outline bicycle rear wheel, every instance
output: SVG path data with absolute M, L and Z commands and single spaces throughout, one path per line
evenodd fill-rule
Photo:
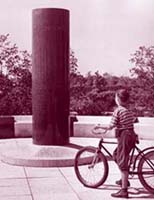
M 138 173 L 139 179 L 142 184 L 145 188 L 146 189 L 151 193 L 154 194 L 154 151 L 150 151 L 144 154 L 144 155 L 139 162 L 138 167 Z
M 97 153 L 96 148 L 92 147 L 88 146 L 90 147 L 85 147 L 83 148 L 76 154 L 74 167 L 76 175 L 78 179 L 84 186 L 92 188 L 96 188 L 103 184 L 105 181 L 108 175 L 108 165 L 107 160 L 103 153 L 100 151 L 98 151 Z

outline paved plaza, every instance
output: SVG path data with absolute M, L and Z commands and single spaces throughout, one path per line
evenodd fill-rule
M 113 161 L 109 161 L 109 175 L 105 183 L 100 187 L 96 189 L 92 189 L 84 187 L 77 179 L 74 170 L 73 166 L 69 167 L 31 167 L 15 166 L 0 162 L 0 200 L 62 200 L 103 200 L 116 199 L 111 197 L 111 193 L 115 192 L 120 188 L 115 185 L 115 180 L 119 180 L 119 172 L 117 167 Z M 134 178 L 130 177 L 131 188 L 130 186 L 129 190 L 130 194 L 130 199 L 137 200 L 150 199 L 154 199 L 154 195 L 149 194 L 143 187 L 138 180 L 137 176 L 132 177 Z M 96 145 L 99 139 L 85 138 L 70 138 L 71 143 L 86 145 Z M 153 141 L 141 141 L 140 146 L 144 147 L 153 145 Z M 10 141 L 8 140 L 0 140 L 0 147 Z

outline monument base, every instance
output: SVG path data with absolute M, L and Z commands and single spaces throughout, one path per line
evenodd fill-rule
M 62 167 L 73 166 L 74 164 L 74 159 L 77 152 L 82 146 L 74 145 L 76 144 L 69 144 L 65 146 L 46 146 L 41 145 L 41 146 L 33 144 L 32 145 L 32 141 L 31 137 L 26 139 L 14 139 L 7 142 L 3 145 L 1 147 L 1 160 L 6 163 L 13 165 L 21 166 L 36 167 Z

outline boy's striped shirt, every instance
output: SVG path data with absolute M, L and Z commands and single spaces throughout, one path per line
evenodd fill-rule
M 133 128 L 134 126 L 133 127 L 134 121 L 134 117 L 133 113 L 126 108 L 121 106 L 119 106 L 114 112 L 112 116 L 112 118 L 110 124 L 111 127 L 124 128 L 124 129 L 127 128 L 125 129 L 129 128 Z

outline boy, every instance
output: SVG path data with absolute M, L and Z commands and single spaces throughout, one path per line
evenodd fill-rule
M 121 174 L 121 179 L 118 181 L 116 181 L 116 184 L 121 185 L 122 188 L 116 193 L 111 194 L 112 197 L 115 197 L 128 198 L 128 191 L 127 189 L 130 184 L 128 181 L 128 166 L 129 154 L 133 147 L 134 147 L 136 140 L 136 136 L 134 130 L 134 116 L 132 112 L 127 109 L 127 106 L 129 98 L 129 94 L 127 90 L 121 89 L 116 93 L 115 97 L 115 101 L 117 105 L 117 107 L 114 112 L 109 126 L 108 127 L 104 127 L 100 125 L 96 126 L 94 129 L 102 128 L 103 129 L 110 130 L 114 128 L 116 128 L 116 135 L 118 143 L 117 147 L 114 152 L 113 156 L 120 170 Z

